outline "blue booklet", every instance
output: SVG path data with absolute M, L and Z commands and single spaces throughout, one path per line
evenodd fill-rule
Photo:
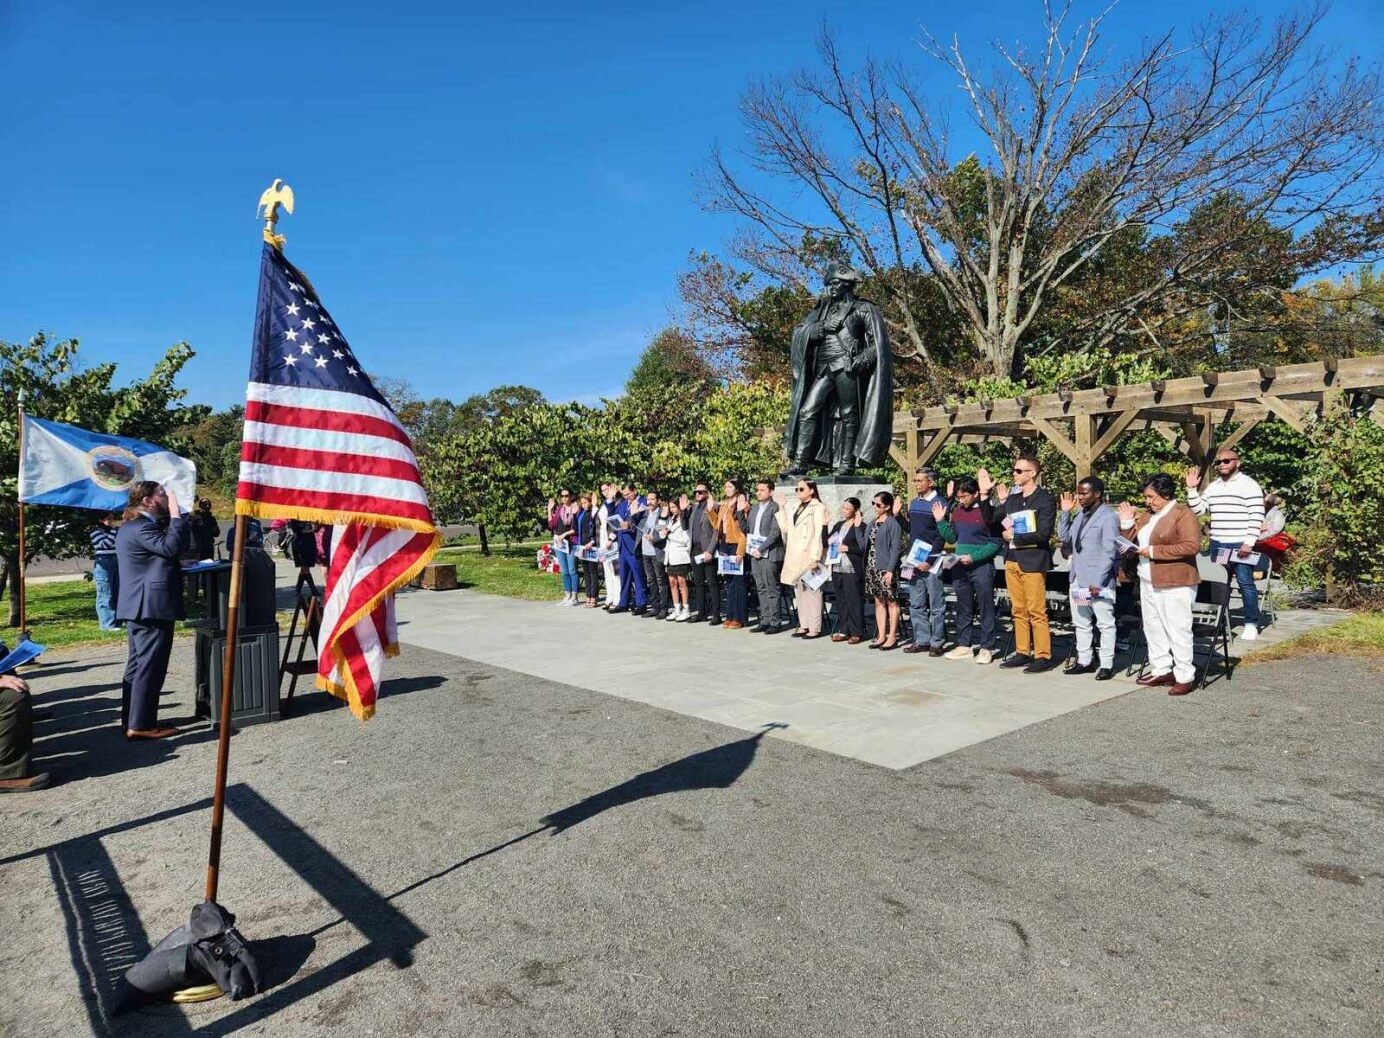
M 0 675 L 10 674 L 21 665 L 31 662 L 46 650 L 46 646 L 25 639 L 12 651 L 6 651 L 5 646 L 0 642 L 0 650 L 6 653 L 0 661 Z

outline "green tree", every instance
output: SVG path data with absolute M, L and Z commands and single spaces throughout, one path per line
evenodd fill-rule
M 41 332 L 24 344 L 0 341 L 0 474 L 0 555 L 5 563 L 0 575 L 0 594 L 18 579 L 18 409 L 21 390 L 29 415 L 71 424 L 102 433 L 131 436 L 162 444 L 173 444 L 178 429 L 203 412 L 182 405 L 185 391 L 176 387 L 176 377 L 195 351 L 184 341 L 171 346 L 149 375 L 123 387 L 113 385 L 117 365 L 108 362 L 84 369 L 78 361 L 79 344 L 76 339 L 53 340 Z M 87 552 L 90 514 L 80 510 L 37 506 L 27 509 L 25 561 L 41 556 L 67 558 Z M 18 624 L 17 601 L 11 593 L 10 626 Z
M 661 330 L 643 351 L 626 384 L 625 391 L 627 395 L 639 395 L 669 387 L 679 387 L 686 392 L 695 393 L 714 382 L 712 368 L 698 352 L 695 341 L 681 329 L 671 327 Z

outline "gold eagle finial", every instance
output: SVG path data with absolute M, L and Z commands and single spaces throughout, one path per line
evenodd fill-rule
M 284 237 L 275 233 L 275 228 L 278 218 L 278 211 L 280 206 L 291 215 L 294 210 L 294 194 L 292 188 L 277 177 L 270 186 L 262 194 L 259 201 L 257 212 L 265 221 L 263 233 L 264 239 L 268 244 L 281 249 L 285 242 Z

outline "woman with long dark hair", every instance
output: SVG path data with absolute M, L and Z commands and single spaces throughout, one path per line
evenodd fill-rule
M 849 497 L 843 502 L 841 512 L 842 518 L 833 529 L 828 542 L 829 552 L 834 541 L 837 547 L 838 560 L 833 569 L 832 581 L 836 608 L 837 628 L 831 639 L 834 643 L 845 641 L 852 645 L 860 644 L 864 635 L 863 596 L 864 561 L 868 543 L 858 498 Z
M 795 486 L 796 504 L 789 507 L 781 490 L 773 495 L 780 508 L 776 515 L 785 543 L 785 556 L 780 578 L 781 583 L 794 588 L 799 625 L 793 636 L 811 640 L 821 637 L 823 595 L 820 584 L 815 589 L 803 581 L 810 575 L 816 580 L 820 578 L 824 569 L 825 537 L 829 516 L 814 481 L 806 476 L 797 478 Z
M 571 541 L 574 558 L 579 554 L 596 552 L 599 534 L 597 521 L 592 505 L 592 496 L 588 493 L 581 493 L 579 500 L 579 508 L 572 520 L 573 537 Z M 585 586 L 586 608 L 596 608 L 599 583 L 600 563 L 592 557 L 580 559 L 581 576 Z
M 666 620 L 673 622 L 686 622 L 691 615 L 690 609 L 688 581 L 691 568 L 691 538 L 688 526 L 689 516 L 683 505 L 684 498 L 672 495 L 668 502 L 668 529 L 665 547 L 665 567 L 668 581 L 670 598 L 670 610 Z
M 748 512 L 749 506 L 741 480 L 732 478 L 726 481 L 723 488 L 723 501 L 716 509 L 713 521 L 716 527 L 716 553 L 718 557 L 734 559 L 742 572 L 720 574 L 726 602 L 724 629 L 735 630 L 743 628 L 748 620 L 748 602 L 746 577 L 743 571 L 747 542 L 746 536 L 741 527 L 741 518 Z
M 872 498 L 875 518 L 870 528 L 869 541 L 865 562 L 865 592 L 874 600 L 875 610 L 876 637 L 871 643 L 871 649 L 891 650 L 897 647 L 900 612 L 898 596 L 899 569 L 902 547 L 902 528 L 893 511 L 894 497 L 890 491 L 880 491 Z

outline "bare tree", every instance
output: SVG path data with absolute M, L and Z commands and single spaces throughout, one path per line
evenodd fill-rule
M 934 276 L 980 355 L 997 375 L 1012 375 L 1042 313 L 1060 289 L 1076 285 L 1113 241 L 1138 241 L 1143 259 L 1119 292 L 1093 293 L 1063 346 L 1080 347 L 1135 333 L 1158 346 L 1160 329 L 1212 304 L 1230 313 L 1250 294 L 1273 287 L 1244 272 L 1245 256 L 1272 248 L 1279 263 L 1269 281 L 1291 268 L 1294 278 L 1377 255 L 1384 240 L 1383 141 L 1379 73 L 1325 55 L 1311 43 L 1323 9 L 1265 24 L 1237 15 L 1209 22 L 1183 47 L 1165 34 L 1122 62 L 1100 48 L 1103 13 L 1069 29 L 1070 5 L 1044 7 L 1043 42 L 1034 52 L 996 45 L 996 59 L 985 69 L 970 63 L 957 40 L 946 46 L 929 36 L 920 44 L 925 60 L 958 83 L 967 116 L 989 144 L 988 154 L 957 161 L 945 109 L 927 98 L 905 69 L 869 61 L 857 75 L 847 73 L 829 33 L 820 37 L 820 70 L 755 86 L 742 99 L 752 175 L 740 173 L 718 150 L 703 181 L 709 207 L 740 216 L 755 231 L 735 252 L 765 277 L 802 283 L 812 262 L 802 242 L 832 240 L 849 246 L 880 288 L 901 355 L 933 359 L 908 274 L 922 266 Z M 771 184 L 790 181 L 808 201 L 789 204 Z

